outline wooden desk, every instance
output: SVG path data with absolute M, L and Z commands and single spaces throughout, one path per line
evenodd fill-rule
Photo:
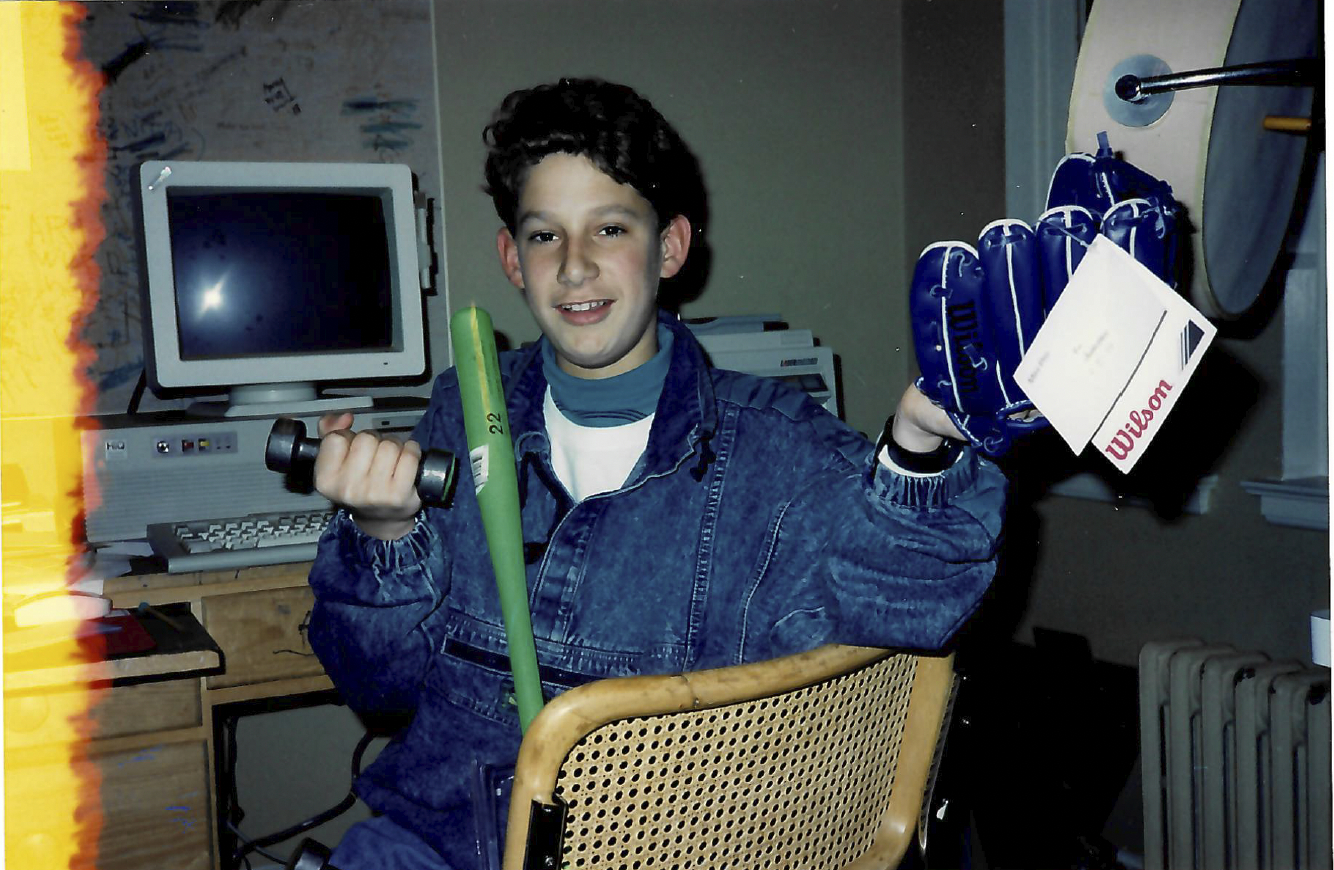
M 20 792 L 9 791 L 8 800 L 32 801 L 33 812 L 67 813 L 71 810 L 43 792 L 41 771 L 47 766 L 70 764 L 67 754 L 50 745 L 51 722 L 69 721 L 86 736 L 88 793 L 78 803 L 100 802 L 104 816 L 96 870 L 216 870 L 221 867 L 216 812 L 213 709 L 218 704 L 295 695 L 333 688 L 306 641 L 305 628 L 314 599 L 307 584 L 309 562 L 217 572 L 135 575 L 108 580 L 104 589 L 114 608 L 135 609 L 142 601 L 155 606 L 183 603 L 215 642 L 217 650 L 189 657 L 147 655 L 127 665 L 6 673 L 5 698 L 5 748 L 12 766 L 16 761 L 34 775 L 19 778 Z M 8 856 L 22 866 L 39 866 L 22 861 L 11 842 Z

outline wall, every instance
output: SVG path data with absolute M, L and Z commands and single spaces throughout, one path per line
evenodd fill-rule
M 93 3 L 81 28 L 82 54 L 106 76 L 99 97 L 99 131 L 107 142 L 106 196 L 101 215 L 106 234 L 95 255 L 101 281 L 96 302 L 84 321 L 80 339 L 96 352 L 88 373 L 97 393 L 93 413 L 123 413 L 144 366 L 141 320 L 141 272 L 134 228 L 140 221 L 133 208 L 138 164 L 146 160 L 237 160 L 405 163 L 414 170 L 420 191 L 437 202 L 441 199 L 429 1 L 233 3 L 212 0 L 192 4 Z M 430 383 L 422 381 L 370 391 L 376 394 L 425 393 Z M 182 402 L 148 393 L 140 409 L 146 411 L 174 407 Z M 444 294 L 428 299 L 430 312 L 445 320 Z
M 1005 216 L 1004 164 L 1005 148 L 1004 128 L 1005 106 L 1002 4 L 944 0 L 906 0 L 903 4 L 903 98 L 905 213 L 905 251 L 908 261 L 907 281 L 918 253 L 930 242 L 945 240 L 975 241 L 984 224 Z
M 484 152 L 479 135 L 491 112 L 509 90 L 565 76 L 597 75 L 641 89 L 680 130 L 700 158 L 711 198 L 711 269 L 703 295 L 683 308 L 685 317 L 778 312 L 794 327 L 808 328 L 841 357 L 847 419 L 860 430 L 877 434 L 906 382 L 910 356 L 901 290 L 903 232 L 899 66 L 899 6 L 867 0 L 738 0 L 726 3 L 691 0 L 652 4 L 594 0 L 572 4 L 508 0 L 454 0 L 436 5 L 451 302 L 456 307 L 476 302 L 491 311 L 498 328 L 516 343 L 536 338 L 537 331 L 519 297 L 497 268 L 494 238 L 499 222 L 481 189 Z
M 1055 498 L 1039 501 L 1033 530 L 1040 540 L 1020 633 L 1035 625 L 1051 625 L 1088 635 L 1098 656 L 1131 665 L 1145 641 L 1187 635 L 1309 661 L 1308 614 L 1329 604 L 1329 548 L 1327 532 L 1277 527 L 1262 519 L 1258 498 L 1243 491 L 1241 481 L 1280 476 L 1282 316 L 1268 312 L 1248 335 L 1239 327 L 1224 327 L 1191 389 L 1193 401 L 1169 420 L 1159 452 L 1138 482 L 1155 490 L 1161 500 L 1158 510 Z M 1202 472 L 1218 475 L 1207 515 L 1177 515 L 1173 504 Z

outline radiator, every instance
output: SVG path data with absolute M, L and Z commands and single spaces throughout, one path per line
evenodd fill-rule
M 1139 655 L 1139 678 L 1146 870 L 1330 870 L 1331 862 L 1330 670 L 1191 639 L 1147 643 Z

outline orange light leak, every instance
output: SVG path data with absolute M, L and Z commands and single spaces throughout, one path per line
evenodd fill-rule
M 0 303 L 0 449 L 3 460 L 3 489 L 0 493 L 0 564 L 3 568 L 5 864 L 15 868 L 94 867 L 102 820 L 97 769 L 82 753 L 81 742 L 91 722 L 87 675 L 102 657 L 96 641 L 77 640 L 70 585 L 84 572 L 78 520 L 84 511 L 76 417 L 93 409 L 93 389 L 83 374 L 92 354 L 78 344 L 83 318 L 97 298 L 99 272 L 92 256 L 103 238 L 99 210 L 104 197 L 105 144 L 97 132 L 101 74 L 81 58 L 78 24 L 86 14 L 82 4 L 45 2 L 0 3 Z M 61 612 L 44 625 L 18 628 L 15 622 L 18 604 L 38 596 Z

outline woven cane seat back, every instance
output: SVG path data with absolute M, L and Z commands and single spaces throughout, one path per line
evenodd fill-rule
M 586 721 L 558 763 L 551 794 L 566 807 L 563 836 L 555 868 L 681 868 L 842 870 L 888 834 L 895 839 L 885 863 L 856 863 L 857 867 L 894 866 L 906 847 L 921 799 L 924 773 L 908 788 L 917 792 L 902 810 L 908 821 L 885 822 L 895 784 L 919 660 L 918 656 L 831 646 L 815 653 L 838 652 L 819 664 L 835 675 L 779 672 L 778 690 L 762 686 L 765 663 L 691 675 L 611 681 L 634 693 L 636 681 L 686 681 L 703 676 L 745 671 L 745 679 L 729 681 L 720 693 L 737 697 L 700 699 L 719 690 L 704 679 L 687 700 L 679 693 L 665 704 L 675 708 L 647 715 L 617 716 L 593 727 Z M 927 755 L 931 753 L 942 715 L 937 711 Z M 539 716 L 524 743 L 538 739 Z M 515 807 L 520 805 L 520 782 L 516 776 Z

